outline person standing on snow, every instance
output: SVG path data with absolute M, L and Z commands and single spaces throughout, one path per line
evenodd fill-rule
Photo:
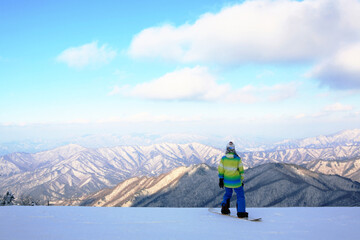
M 235 150 L 235 145 L 230 141 L 227 145 L 226 150 L 226 154 L 222 158 L 218 167 L 219 179 L 219 188 L 225 188 L 225 193 L 223 199 L 221 203 L 222 208 L 221 211 L 222 214 L 230 214 L 230 200 L 232 196 L 234 189 L 237 196 L 237 205 L 236 203 L 237 211 L 237 216 L 240 218 L 247 218 L 248 214 L 245 209 L 245 199 L 243 186 L 244 186 L 243 179 L 244 181 L 244 170 L 243 165 L 241 159 L 237 154 Z

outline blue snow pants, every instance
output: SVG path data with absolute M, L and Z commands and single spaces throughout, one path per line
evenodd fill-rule
M 246 212 L 245 210 L 246 206 L 245 201 L 244 191 L 243 187 L 235 188 L 229 188 L 225 187 L 225 193 L 223 198 L 222 205 L 226 203 L 228 199 L 231 199 L 233 193 L 233 189 L 234 190 L 237 196 L 237 212 Z

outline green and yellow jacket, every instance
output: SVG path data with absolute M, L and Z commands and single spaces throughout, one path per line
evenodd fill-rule
M 219 177 L 220 178 L 224 179 L 224 186 L 228 188 L 237 188 L 242 186 L 242 183 L 244 179 L 244 170 L 242 162 L 240 157 L 233 153 L 228 153 L 224 156 L 223 156 L 218 167 Z

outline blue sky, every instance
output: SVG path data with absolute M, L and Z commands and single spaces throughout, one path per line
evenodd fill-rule
M 160 134 L 182 133 L 208 135 L 278 138 L 302 137 L 333 133 L 345 129 L 360 127 L 360 8 L 360 0 L 341 0 L 270 1 L 264 0 L 242 1 L 208 1 L 103 1 L 0 1 L 0 142 L 36 138 L 72 137 L 76 135 L 98 133 L 132 134 L 137 133 Z

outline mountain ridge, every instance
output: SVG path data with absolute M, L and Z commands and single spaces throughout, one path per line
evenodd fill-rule
M 360 146 L 360 129 L 354 129 L 350 130 L 344 130 L 333 134 L 327 135 L 322 135 L 314 137 L 310 137 L 301 139 L 288 139 L 275 143 L 273 150 L 281 150 L 293 148 L 323 148 L 327 147 L 348 146 Z
M 345 160 L 346 161 L 332 160 L 315 160 L 310 162 L 306 164 L 304 164 L 304 167 L 310 170 L 322 173 L 329 175 L 337 175 L 349 178 L 355 181 L 360 182 L 360 157 L 357 157 L 357 158 Z
M 324 174 L 313 172 L 297 165 L 278 163 L 269 163 L 245 170 L 245 194 L 248 207 L 267 207 L 316 206 L 360 206 L 360 183 L 338 176 L 329 176 Z M 72 204 L 84 206 L 149 207 L 219 207 L 224 191 L 218 187 L 217 169 L 203 164 L 186 167 L 181 167 L 165 174 L 155 177 L 132 178 L 120 183 L 116 187 L 100 191 L 82 198 Z M 235 195 L 230 205 L 235 207 Z
M 184 144 L 194 142 L 198 142 L 205 145 L 208 145 L 223 149 L 223 144 L 230 140 L 237 143 L 237 149 L 242 152 L 253 151 L 259 151 L 276 150 L 305 147 L 318 148 L 331 147 L 343 145 L 360 145 L 360 129 L 350 129 L 341 131 L 331 134 L 295 139 L 285 139 L 281 141 L 249 137 L 225 136 L 204 136 L 193 134 L 167 134 L 163 135 L 143 134 L 124 135 L 108 134 L 89 134 L 67 140 L 39 140 L 33 141 L 29 140 L 18 142 L 4 142 L 0 143 L 0 156 L 16 152 L 21 152 L 36 153 L 40 151 L 45 151 L 69 144 L 77 144 L 87 148 L 100 148 L 105 147 L 128 146 L 140 145 L 145 146 L 161 143 L 171 143 Z
M 5 191 L 9 189 L 15 194 L 19 195 L 26 194 L 34 195 L 40 193 L 39 197 L 43 199 L 54 198 L 58 199 L 61 198 L 78 197 L 83 194 L 87 194 L 105 187 L 110 187 L 115 185 L 121 181 L 134 176 L 140 176 L 145 175 L 149 176 L 158 175 L 180 166 L 206 162 L 211 165 L 216 164 L 222 152 L 208 146 L 195 143 L 197 144 L 161 144 L 145 147 L 123 147 L 92 149 L 86 149 L 76 146 L 65 147 L 35 154 L 15 154 L 16 158 L 10 159 L 8 155 L 4 157 L 0 157 L 0 169 L 2 169 L 2 176 L 0 176 L 0 190 Z M 16 163 L 22 162 L 32 162 L 25 170 L 19 167 Z M 33 168 L 30 166 L 38 166 L 38 168 Z M 60 154 L 55 154 L 58 149 Z
M 205 163 L 210 166 L 217 166 L 225 151 L 199 143 L 181 144 L 163 143 L 146 146 L 120 146 L 109 148 L 86 148 L 76 144 L 72 144 L 32 154 L 28 153 L 13 153 L 0 157 L 0 192 L 10 190 L 17 195 L 34 195 L 43 199 L 76 198 L 104 188 L 112 187 L 124 180 L 136 176 L 156 176 L 181 166 Z M 360 147 L 356 145 L 319 148 L 300 148 L 266 151 L 238 152 L 246 169 L 269 162 L 288 163 L 304 165 L 317 160 L 337 161 L 360 157 Z M 348 131 L 333 139 L 345 139 L 341 136 L 354 137 L 356 143 L 358 132 Z M 360 169 L 359 165 L 350 164 L 347 170 L 356 172 Z M 358 174 L 352 175 L 343 175 L 358 180 Z M 351 165 L 355 168 L 350 170 Z

